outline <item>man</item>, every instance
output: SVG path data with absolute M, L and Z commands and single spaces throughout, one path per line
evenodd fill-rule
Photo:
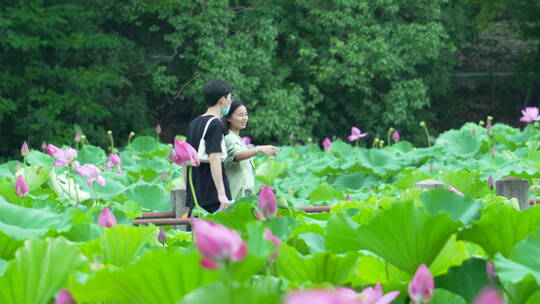
M 228 114 L 232 101 L 232 88 L 230 84 L 222 80 L 213 80 L 204 85 L 203 91 L 204 99 L 208 108 L 204 114 L 195 118 L 189 125 L 187 129 L 187 137 L 186 141 L 196 149 L 203 149 L 199 146 L 204 135 L 204 145 L 205 151 L 208 156 L 208 162 L 203 161 L 200 166 L 192 168 L 192 180 L 198 202 L 202 208 L 211 213 L 220 210 L 226 210 L 230 204 L 231 196 L 228 181 L 222 163 L 222 153 L 227 153 L 223 148 L 222 142 L 225 132 L 223 124 L 221 122 L 221 117 Z M 186 181 L 186 206 L 192 210 L 194 206 L 194 202 L 192 193 L 188 183 Z M 184 175 L 187 181 L 187 171 L 184 167 Z

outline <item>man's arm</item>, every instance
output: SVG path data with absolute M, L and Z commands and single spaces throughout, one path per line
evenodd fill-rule
M 223 181 L 222 172 L 222 166 L 220 158 L 221 152 L 214 153 L 209 153 L 209 162 L 211 171 L 212 179 L 216 187 L 218 195 L 218 199 L 220 203 L 220 210 L 226 210 L 230 204 L 230 202 L 226 195 L 225 188 Z

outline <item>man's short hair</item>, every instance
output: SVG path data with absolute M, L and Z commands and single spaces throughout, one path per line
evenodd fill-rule
M 204 85 L 203 92 L 205 102 L 207 106 L 212 106 L 216 105 L 219 99 L 226 96 L 232 92 L 232 87 L 229 83 L 225 81 L 220 79 L 215 79 L 217 80 L 212 80 L 208 82 Z

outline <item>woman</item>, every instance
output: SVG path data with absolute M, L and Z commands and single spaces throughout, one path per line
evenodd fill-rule
M 258 146 L 250 148 L 246 145 L 240 136 L 240 131 L 246 128 L 248 121 L 248 114 L 246 108 L 241 101 L 237 100 L 232 102 L 229 114 L 223 117 L 223 121 L 229 133 L 225 137 L 225 144 L 227 148 L 227 158 L 225 162 L 225 170 L 229 181 L 231 193 L 234 201 L 244 196 L 252 193 L 254 185 L 254 166 L 251 157 L 259 153 L 263 153 L 269 156 L 275 156 L 279 148 L 270 145 Z

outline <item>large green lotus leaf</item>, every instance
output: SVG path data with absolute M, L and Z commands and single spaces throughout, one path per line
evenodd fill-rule
M 126 193 L 127 198 L 139 204 L 144 208 L 154 211 L 171 211 L 170 199 L 170 195 L 161 185 L 155 184 L 150 184 L 140 183 L 142 184 L 135 185 L 127 190 Z
M 488 186 L 487 181 L 483 181 L 479 179 L 479 171 L 474 171 L 461 170 L 457 171 L 448 171 L 444 173 L 440 176 L 441 181 L 448 185 L 452 186 L 459 190 L 463 194 L 474 198 L 478 197 L 482 197 L 489 194 L 489 190 Z
M 128 175 L 131 179 L 136 180 L 141 180 L 147 182 L 152 183 L 160 177 L 161 177 L 161 173 L 150 168 L 147 168 L 143 169 L 137 169 L 137 171 L 128 171 Z
M 71 245 L 63 238 L 56 239 L 36 240 L 30 240 L 26 241 L 23 247 L 17 251 L 15 259 L 11 260 L 6 268 L 4 276 L 0 278 L 0 303 L 43 304 L 48 303 L 57 291 L 66 284 L 69 275 L 86 262 L 79 249 Z
M 470 303 L 472 302 L 467 302 L 460 296 L 459 295 L 443 289 L 436 288 L 433 292 L 433 297 L 431 301 L 428 302 L 431 304 L 465 304 Z
M 538 229 L 526 238 L 515 245 L 507 259 L 501 253 L 497 253 L 495 259 L 495 264 L 496 272 L 502 282 L 517 283 L 521 281 L 530 275 L 535 278 L 537 285 L 540 285 L 540 229 Z
M 518 283 L 509 283 L 503 284 L 505 292 L 509 299 L 509 303 L 528 304 L 533 304 L 540 303 L 540 288 L 535 279 L 532 275 L 528 275 L 522 280 Z
M 437 139 L 436 145 L 443 147 L 444 151 L 456 157 L 467 158 L 473 158 L 477 154 L 481 147 L 482 143 L 482 139 L 480 136 L 474 135 L 471 131 L 467 130 L 450 130 L 440 135 Z
M 130 149 L 134 151 L 136 153 L 142 153 L 151 152 L 155 151 L 158 147 L 158 142 L 155 137 L 145 136 L 140 136 L 135 138 L 131 144 L 126 147 L 126 149 Z
M 327 227 L 326 244 L 328 249 L 336 251 L 357 250 L 366 249 L 373 252 L 407 273 L 413 274 L 421 263 L 430 265 L 439 254 L 450 237 L 463 224 L 453 221 L 447 213 L 440 213 L 436 215 L 431 215 L 426 211 L 415 207 L 412 201 L 407 202 L 396 202 L 391 208 L 379 212 L 370 223 L 363 226 L 351 225 L 351 221 L 338 221 L 330 219 Z
M 6 234 L 0 231 L 0 258 L 8 260 L 14 257 L 16 251 L 23 243 L 24 242 L 20 240 L 16 240 L 12 238 Z
M 349 273 L 356 262 L 358 255 L 357 253 L 349 252 L 345 255 L 335 254 L 328 252 L 323 252 L 307 256 L 303 256 L 295 249 L 285 244 L 281 244 L 279 251 L 278 257 L 275 262 L 275 269 L 277 275 L 291 281 L 300 283 L 304 282 L 323 283 L 327 282 L 337 286 L 342 285 L 345 281 Z
M 200 264 L 201 256 L 197 252 L 185 253 L 178 251 L 168 251 L 162 248 L 149 251 L 136 261 L 122 269 L 108 267 L 98 272 L 85 283 L 81 285 L 75 282 L 71 289 L 77 303 L 89 303 L 110 301 L 115 303 L 138 304 L 158 304 L 175 303 L 186 294 L 199 287 L 217 280 L 219 272 L 212 270 L 205 270 Z
M 442 212 L 446 212 L 456 221 L 460 221 L 465 224 L 468 224 L 471 220 L 479 218 L 479 212 L 482 207 L 482 204 L 468 197 L 460 196 L 451 191 L 444 189 L 436 189 L 434 190 L 425 192 L 421 194 L 420 199 L 422 202 L 424 207 L 429 213 L 434 214 Z
M 446 289 L 463 297 L 468 303 L 472 303 L 472 301 L 480 291 L 482 289 L 487 285 L 492 285 L 487 275 L 486 266 L 486 261 L 481 259 L 473 258 L 464 262 L 462 265 L 450 268 L 447 274 L 435 278 L 435 285 L 439 288 Z
M 453 266 L 458 266 L 462 264 L 466 260 L 470 258 L 470 254 L 467 247 L 465 242 L 461 241 L 457 241 L 454 234 L 443 248 L 440 253 L 430 266 L 430 270 L 433 276 L 441 275 L 447 273 L 448 269 Z
M 282 175 L 288 164 L 284 163 L 277 162 L 271 159 L 268 160 L 257 167 L 255 174 L 256 179 L 264 184 L 268 185 L 272 185 L 275 179 L 281 175 Z
M 85 164 L 87 163 L 97 165 L 101 164 L 107 161 L 107 157 L 104 150 L 99 147 L 90 145 L 84 145 L 77 153 L 77 161 L 81 164 Z
M 339 157 L 342 158 L 346 158 L 351 155 L 354 154 L 354 147 L 349 144 L 344 142 L 341 140 L 337 140 L 333 142 L 332 143 L 330 150 Z
M 223 225 L 231 228 L 239 232 L 243 235 L 246 235 L 247 231 L 247 224 L 251 221 L 255 221 L 254 209 L 251 204 L 245 203 L 237 203 L 239 204 L 234 204 L 224 212 L 218 212 L 214 214 L 208 215 L 206 219 Z
M 98 239 L 84 243 L 80 246 L 84 254 L 91 260 L 96 256 L 101 256 L 103 264 L 110 264 L 122 267 L 127 265 L 135 261 L 143 251 L 145 246 L 151 244 L 157 244 L 157 228 L 143 227 L 133 227 L 121 225 L 117 225 L 110 228 L 105 228 L 104 234 Z
M 521 212 L 509 206 L 500 204 L 493 204 L 483 211 L 480 220 L 474 223 L 472 227 L 460 232 L 458 238 L 473 242 L 481 246 L 491 258 L 497 253 L 501 254 L 507 258 L 515 244 L 522 240 L 533 231 L 540 227 L 540 206 L 528 209 Z
M 0 232 L 2 232 L 14 240 L 21 240 L 39 238 L 43 236 L 52 228 L 59 232 L 69 230 L 71 226 L 71 216 L 69 213 L 59 214 L 43 209 L 26 208 L 8 203 L 0 196 Z
M 140 167 L 143 169 L 151 169 L 153 170 L 161 173 L 162 171 L 170 169 L 169 168 L 169 164 L 166 158 L 162 159 L 146 159 L 142 158 L 140 162 Z
M 317 153 L 318 157 L 309 161 L 304 162 L 304 166 L 308 168 L 318 176 L 326 176 L 330 174 L 334 174 L 342 172 L 338 163 L 338 159 L 332 154 L 326 153 L 321 152 L 321 154 Z
M 268 304 L 277 304 L 281 303 L 279 293 L 270 293 L 267 289 L 247 284 L 239 285 L 234 282 L 231 283 L 232 285 L 222 282 L 216 282 L 199 288 L 187 295 L 180 301 L 176 304 L 205 304 L 209 303 L 232 304 L 243 304 L 247 303 Z
M 402 160 L 393 153 L 384 150 L 376 149 L 371 149 L 369 150 L 362 150 L 362 152 L 358 154 L 358 165 L 368 169 L 377 175 L 384 177 L 389 176 L 398 171 L 402 168 Z
M 377 186 L 378 180 L 375 176 L 363 174 L 358 172 L 347 174 L 339 174 L 333 183 L 332 186 L 339 190 L 346 190 L 351 189 L 356 190 L 365 189 L 370 187 Z
M 47 154 L 35 150 L 31 150 L 29 154 L 25 158 L 27 163 L 31 165 L 39 166 L 47 168 L 50 168 L 54 162 L 55 159 Z
M 349 275 L 348 282 L 353 287 L 359 287 L 367 285 L 374 285 L 378 283 L 384 284 L 385 290 L 392 290 L 401 289 L 404 287 L 404 283 L 409 281 L 412 279 L 412 275 L 407 274 L 391 264 L 379 258 L 372 255 L 361 255 L 353 269 Z
M 47 181 L 48 177 L 48 172 L 42 168 L 37 166 L 27 166 L 29 167 L 24 167 L 18 170 L 16 176 L 23 175 L 29 187 L 30 191 L 38 189 L 41 185 Z
M 313 190 L 310 195 L 310 201 L 313 202 L 326 201 L 343 200 L 344 196 L 342 192 L 335 189 L 330 185 L 326 183 L 324 183 L 313 189 Z
M 72 225 L 70 230 L 61 234 L 69 240 L 75 242 L 84 242 L 93 240 L 99 238 L 103 234 L 103 230 L 96 224 L 88 222 L 80 223 Z
M 431 177 L 425 173 L 419 170 L 415 170 L 409 171 L 402 170 L 398 180 L 393 184 L 397 187 L 403 190 L 409 189 L 413 188 L 416 183 L 427 179 L 430 179 Z

